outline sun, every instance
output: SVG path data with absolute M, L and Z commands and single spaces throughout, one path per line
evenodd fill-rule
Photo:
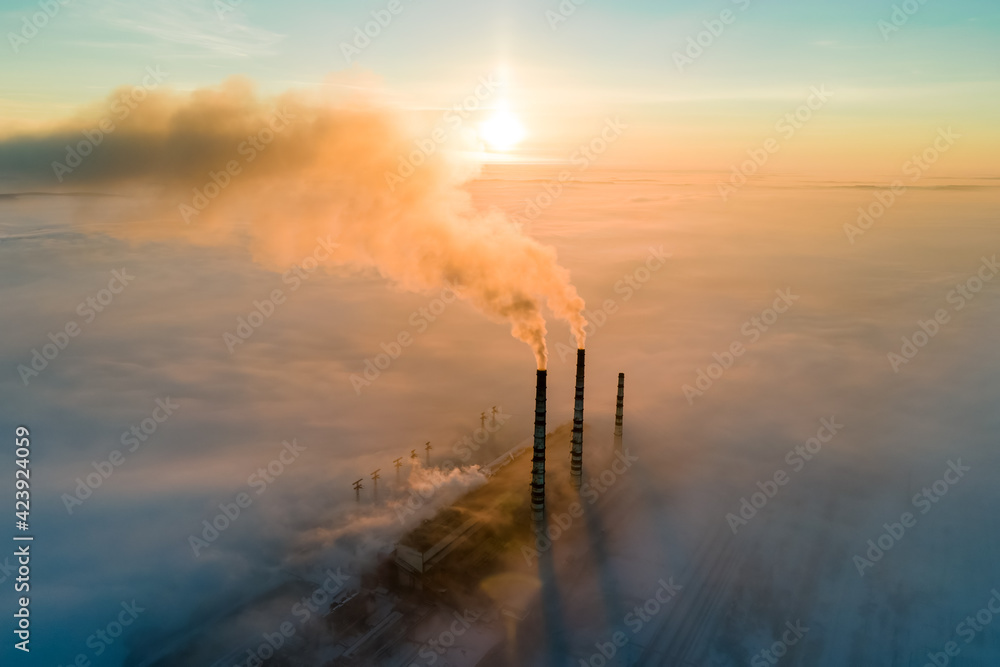
M 501 108 L 490 118 L 480 125 L 480 135 L 493 150 L 505 152 L 512 149 L 524 139 L 525 129 L 516 116 L 506 108 Z

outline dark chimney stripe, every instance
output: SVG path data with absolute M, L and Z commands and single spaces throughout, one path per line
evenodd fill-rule
M 544 509 L 545 465 L 546 397 L 546 382 L 547 374 L 545 370 L 537 370 L 534 441 L 531 491 L 531 505 L 534 518 L 540 519 Z
M 571 473 L 574 486 L 579 489 L 582 475 L 583 451 L 583 425 L 584 403 L 585 349 L 578 349 L 577 358 L 574 415 L 571 446 Z
M 615 435 L 620 436 L 622 435 L 623 410 L 624 385 L 625 373 L 619 373 L 618 380 L 618 388 L 615 423 Z

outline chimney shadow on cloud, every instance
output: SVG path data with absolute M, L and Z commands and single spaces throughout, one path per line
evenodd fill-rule
M 553 551 L 549 549 L 541 552 L 538 558 L 538 574 L 541 584 L 540 598 L 544 627 L 545 652 L 548 656 L 548 664 L 553 665 L 568 664 L 569 653 L 565 617 L 562 606 Z M 544 534 L 549 534 L 549 512 L 546 510 L 542 519 L 535 522 L 535 530 Z
M 621 604 L 622 590 L 609 553 L 606 544 L 608 532 L 600 510 L 593 505 L 583 503 L 583 515 L 586 531 L 586 535 L 599 588 L 604 602 L 603 607 L 607 622 L 607 628 L 612 632 L 618 631 L 625 614 Z

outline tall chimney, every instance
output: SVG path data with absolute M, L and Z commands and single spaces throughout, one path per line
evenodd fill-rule
M 581 485 L 583 457 L 583 421 L 584 399 L 585 355 L 585 349 L 578 349 L 577 358 L 575 396 L 575 404 L 571 445 L 571 477 L 574 488 L 579 489 Z
M 624 373 L 619 373 L 618 380 L 618 388 L 614 434 L 617 436 L 622 436 L 623 408 L 624 386 Z
M 546 385 L 547 371 L 538 369 L 536 383 L 536 396 L 535 415 L 534 446 L 532 462 L 531 505 L 533 519 L 540 522 L 544 517 L 545 458 L 546 412 Z

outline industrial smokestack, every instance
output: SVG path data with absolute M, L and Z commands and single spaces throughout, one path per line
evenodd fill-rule
M 618 380 L 618 388 L 614 434 L 617 436 L 622 436 L 623 410 L 624 384 L 624 373 L 619 373 Z
M 533 519 L 540 522 L 544 517 L 545 458 L 546 412 L 546 387 L 547 371 L 538 369 L 536 384 L 535 424 L 531 493 L 531 506 Z
M 571 446 L 571 477 L 574 488 L 579 489 L 581 485 L 582 472 L 583 438 L 584 383 L 585 371 L 585 349 L 578 349 L 577 358 L 575 396 L 575 404 Z

